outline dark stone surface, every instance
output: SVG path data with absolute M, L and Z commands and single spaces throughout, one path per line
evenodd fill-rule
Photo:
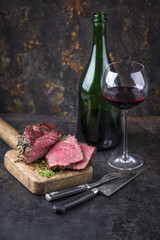
M 159 89 L 160 69 L 159 65 L 160 59 L 158 52 L 160 48 L 160 42 L 159 35 L 160 31 L 159 14 L 160 2 L 155 0 L 136 0 L 132 1 L 122 0 L 98 0 L 94 1 L 88 0 L 19 0 L 12 1 L 6 0 L 0 0 L 0 113 L 7 113 L 53 114 L 59 116 L 76 116 L 77 112 L 77 85 L 83 70 L 89 58 L 92 46 L 92 24 L 91 19 L 93 14 L 98 11 L 104 11 L 107 15 L 108 20 L 107 27 L 107 35 L 108 51 L 112 60 L 126 59 L 130 59 L 141 62 L 146 66 L 151 82 L 151 88 L 150 95 L 147 101 L 132 112 L 133 116 L 150 115 L 160 115 L 160 93 Z
M 6 171 L 3 164 L 3 158 L 5 153 L 9 148 L 4 142 L 0 141 L 1 152 L 0 165 L 0 240 L 26 240 L 30 239 L 63 240 L 70 240 L 74 239 L 79 240 L 119 240 L 123 239 L 128 240 L 160 240 L 160 234 L 159 228 L 160 218 L 160 207 L 159 203 L 160 195 L 160 152 L 159 148 L 160 138 L 160 117 L 147 117 L 145 118 L 133 118 L 129 119 L 129 147 L 130 151 L 141 154 L 144 158 L 145 164 L 149 164 L 152 166 L 122 189 L 109 198 L 98 196 L 91 200 L 69 211 L 64 215 L 57 215 L 52 212 L 52 203 L 47 202 L 43 196 L 36 196 L 31 193 Z M 50 116 L 12 115 L 3 115 L 1 117 L 18 129 L 25 126 L 30 123 L 42 121 L 50 121 L 57 122 L 64 132 L 75 133 L 75 119 L 70 119 L 54 118 Z M 106 173 L 114 170 L 109 167 L 107 163 L 107 159 L 109 155 L 121 149 L 121 145 L 111 151 L 97 152 L 93 165 L 94 172 L 93 175 L 93 181 L 97 180 Z

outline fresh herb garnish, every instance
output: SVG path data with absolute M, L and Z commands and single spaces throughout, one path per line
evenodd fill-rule
M 17 149 L 18 149 L 20 154 L 23 154 L 25 151 L 25 149 L 28 145 L 25 140 L 24 137 L 25 136 L 19 136 L 18 139 Z
M 24 156 L 20 153 L 19 153 L 16 160 L 14 161 L 15 163 L 20 162 L 24 162 Z
M 58 141 L 62 142 L 60 141 L 67 140 L 65 135 Z
M 17 149 L 18 149 L 20 154 L 23 154 L 25 151 L 26 146 L 27 148 L 27 144 L 25 145 L 24 143 L 22 146 L 18 146 Z
M 18 132 L 21 136 L 23 134 L 24 130 L 23 128 L 23 130 L 19 130 Z
M 24 137 L 22 135 L 18 137 L 18 141 L 17 148 L 19 152 L 18 157 L 17 155 L 17 160 L 13 161 L 16 163 L 16 162 L 20 162 L 24 161 L 24 157 L 23 154 L 25 151 L 25 147 L 26 149 L 27 145 L 24 141 Z
M 55 173 L 56 172 L 54 172 L 47 167 L 47 164 L 45 160 L 42 160 L 41 164 L 37 166 L 36 165 L 37 173 L 40 174 L 42 176 L 44 176 L 48 178 L 52 177 Z

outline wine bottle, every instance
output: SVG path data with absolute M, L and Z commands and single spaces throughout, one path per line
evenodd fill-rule
M 110 62 L 109 56 L 107 51 L 106 42 L 106 17 L 105 13 L 100 12 L 93 15 L 93 43 L 91 55 L 88 63 L 82 75 L 79 83 L 78 92 L 78 118 L 77 137 L 79 141 L 86 142 L 94 146 L 99 150 L 106 150 L 114 147 L 120 143 L 121 139 L 121 131 L 120 110 L 114 107 L 107 102 L 102 94 L 101 87 L 101 82 L 105 68 Z

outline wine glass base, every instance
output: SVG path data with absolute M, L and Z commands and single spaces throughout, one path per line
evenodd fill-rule
M 111 166 L 113 168 L 121 170 L 131 170 L 141 167 L 143 165 L 143 161 L 141 157 L 135 154 L 131 154 L 133 155 L 128 155 L 128 158 L 126 159 L 123 158 L 122 155 L 116 156 L 115 155 L 111 157 L 108 161 L 109 166 Z

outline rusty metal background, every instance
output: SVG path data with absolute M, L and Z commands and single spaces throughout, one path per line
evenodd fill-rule
M 156 0 L 67 0 L 0 0 L 0 113 L 19 113 L 42 114 L 48 114 L 60 116 L 77 116 L 77 88 L 80 77 L 90 56 L 92 45 L 92 16 L 95 12 L 102 11 L 106 13 L 108 18 L 107 27 L 107 40 L 108 50 L 111 60 L 130 59 L 141 62 L 146 66 L 151 82 L 151 88 L 149 97 L 143 104 L 132 111 L 132 115 L 136 116 L 151 115 L 160 115 L 160 27 L 160 2 Z

